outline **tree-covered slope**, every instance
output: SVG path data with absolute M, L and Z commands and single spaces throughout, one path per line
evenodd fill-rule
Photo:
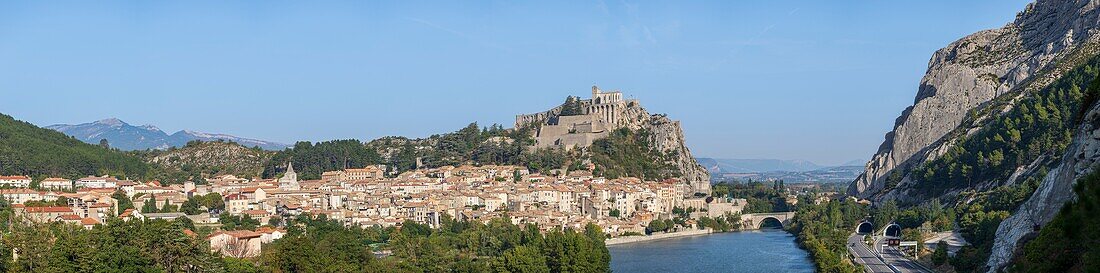
M 680 176 L 679 170 L 670 164 L 669 156 L 654 150 L 650 141 L 649 132 L 645 130 L 635 131 L 623 128 L 615 131 L 605 138 L 596 140 L 589 149 L 589 154 L 591 161 L 595 166 L 595 174 L 611 178 L 623 177 L 625 176 L 638 177 L 650 180 L 658 180 Z
M 306 180 L 319 179 L 322 172 L 350 168 L 360 168 L 381 162 L 381 158 L 374 150 L 367 147 L 361 142 L 353 139 L 347 140 L 337 140 L 314 143 L 304 141 L 296 143 L 293 147 L 277 153 L 263 165 L 263 176 L 269 178 L 274 177 L 286 171 L 287 163 L 292 161 L 300 179 Z
M 58 176 L 72 178 L 90 175 L 102 175 L 106 174 L 136 178 L 144 177 L 151 174 L 150 166 L 137 157 L 114 150 L 82 142 L 59 132 L 38 127 L 32 124 L 17 120 L 10 116 L 0 114 L 0 173 L 7 174 L 38 176 Z
M 984 113 L 975 112 L 968 117 L 978 124 L 985 123 L 976 130 L 957 130 L 957 141 L 943 155 L 920 166 L 913 171 L 913 187 L 920 196 L 937 196 L 953 190 L 963 189 L 989 181 L 1006 181 L 1021 168 L 1034 164 L 1041 164 L 1062 154 L 1071 140 L 1080 111 L 1086 88 L 1096 93 L 1100 87 L 1094 81 L 1100 71 L 1100 57 L 1094 57 L 1086 63 L 1066 73 L 1045 88 L 1018 98 L 1002 97 L 1003 101 L 995 106 L 983 109 Z M 888 178 L 887 189 L 891 188 L 893 183 Z

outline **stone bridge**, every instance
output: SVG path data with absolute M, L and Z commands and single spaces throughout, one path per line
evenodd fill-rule
M 760 229 L 765 221 L 771 220 L 778 221 L 782 227 L 788 226 L 795 215 L 795 212 L 781 212 L 777 213 L 763 213 L 745 214 L 741 215 L 741 219 L 742 229 L 750 230 L 755 229 Z

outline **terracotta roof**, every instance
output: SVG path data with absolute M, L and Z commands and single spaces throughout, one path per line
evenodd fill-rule
M 88 217 L 89 218 L 85 218 L 81 219 L 81 224 L 84 225 L 94 225 L 99 224 L 99 221 L 95 219 Z
M 0 189 L 0 194 L 28 194 L 41 193 L 34 190 L 25 188 L 15 188 L 13 189 Z
M 242 200 L 249 199 L 244 196 L 245 195 L 237 194 L 232 194 L 225 196 L 224 199 L 229 200 Z
M 216 236 L 224 234 L 240 239 L 245 238 L 259 238 L 262 234 L 256 232 L 245 230 L 237 230 L 233 231 L 222 231 L 216 232 L 206 237 L 209 238 L 216 237 Z
M 74 211 L 69 207 L 60 207 L 51 206 L 47 207 L 27 207 L 25 212 L 32 213 L 53 213 L 66 212 L 71 213 Z
M 252 215 L 267 215 L 267 211 L 261 210 L 247 210 L 242 212 L 242 213 Z

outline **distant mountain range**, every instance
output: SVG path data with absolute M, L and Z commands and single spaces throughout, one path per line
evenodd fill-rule
M 62 124 L 52 125 L 44 127 L 66 134 L 87 143 L 98 144 L 101 139 L 106 139 L 111 147 L 126 150 L 166 149 L 172 147 L 183 147 L 188 142 L 193 140 L 210 141 L 221 140 L 234 142 L 247 147 L 257 146 L 266 150 L 281 150 L 290 146 L 286 144 L 268 141 L 246 138 L 223 134 L 210 133 L 182 130 L 169 135 L 155 126 L 151 125 L 134 126 L 115 118 L 110 118 L 88 123 L 74 125 Z
M 751 180 L 755 181 L 780 180 L 791 182 L 847 183 L 853 181 L 864 169 L 862 160 L 855 160 L 843 163 L 839 166 L 826 166 L 803 160 L 755 159 L 731 159 L 697 158 L 698 162 L 711 173 L 713 182 L 732 180 L 743 181 Z
M 716 174 L 725 173 L 753 173 L 776 172 L 802 172 L 820 170 L 831 167 L 848 166 L 862 166 L 863 162 L 856 160 L 850 161 L 838 166 L 831 166 L 821 165 L 805 160 L 756 159 L 729 159 L 707 158 L 698 158 L 699 163 L 706 168 L 712 173 Z

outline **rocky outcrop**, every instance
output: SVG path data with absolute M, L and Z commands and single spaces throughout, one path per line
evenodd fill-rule
M 1086 41 L 1092 39 L 1100 22 L 1096 8 L 1100 1 L 1041 0 L 1031 4 L 1011 23 L 1002 28 L 978 32 L 952 43 L 934 54 L 916 95 L 914 105 L 904 110 L 878 150 L 865 167 L 865 172 L 850 185 L 848 194 L 863 198 L 880 199 L 889 194 L 884 181 L 895 171 L 901 172 L 903 178 L 909 169 L 938 156 L 953 141 L 943 138 L 950 132 L 957 129 L 969 112 L 999 96 L 1016 90 L 1041 85 L 1057 74 L 1044 73 Z M 1046 75 L 1041 80 L 1036 75 Z
M 231 174 L 247 178 L 260 176 L 267 161 L 271 159 L 275 152 L 249 148 L 230 142 L 210 141 L 212 142 L 193 142 L 181 148 L 173 148 L 162 151 L 151 151 L 144 159 L 149 163 L 161 166 L 163 169 L 181 172 L 186 169 L 198 171 L 208 176 L 223 174 Z
M 650 133 L 650 141 L 654 146 L 653 148 L 666 154 L 671 155 L 671 164 L 677 168 L 685 181 L 696 193 L 710 193 L 710 175 L 708 171 L 697 162 L 686 145 L 682 128 L 679 121 L 674 121 L 663 115 L 652 115 L 647 129 Z
M 998 228 L 994 244 L 988 264 L 990 272 L 994 272 L 1009 262 L 1021 239 L 1034 232 L 1036 228 L 1042 226 L 1051 221 L 1064 204 L 1075 197 L 1073 186 L 1078 179 L 1090 173 L 1100 161 L 1100 107 L 1093 107 L 1084 118 L 1084 122 L 1077 130 L 1073 140 L 1063 156 L 1059 165 L 1047 174 L 1043 181 L 1033 194 L 1008 218 L 1001 222 Z
M 641 130 L 648 132 L 650 149 L 668 160 L 668 164 L 675 168 L 672 172 L 680 174 L 680 178 L 691 187 L 694 193 L 710 194 L 710 173 L 697 162 L 685 144 L 685 138 L 679 122 L 670 119 L 664 114 L 651 114 L 642 106 L 638 100 L 622 98 L 622 92 L 603 92 L 598 87 L 592 86 L 592 98 L 576 100 L 580 114 L 562 117 L 562 105 L 543 112 L 516 116 L 516 129 L 534 124 L 538 126 L 534 133 L 536 144 L 533 148 L 561 147 L 567 149 L 579 148 L 583 149 L 591 145 L 594 140 L 607 137 L 608 132 L 623 128 L 636 131 Z

